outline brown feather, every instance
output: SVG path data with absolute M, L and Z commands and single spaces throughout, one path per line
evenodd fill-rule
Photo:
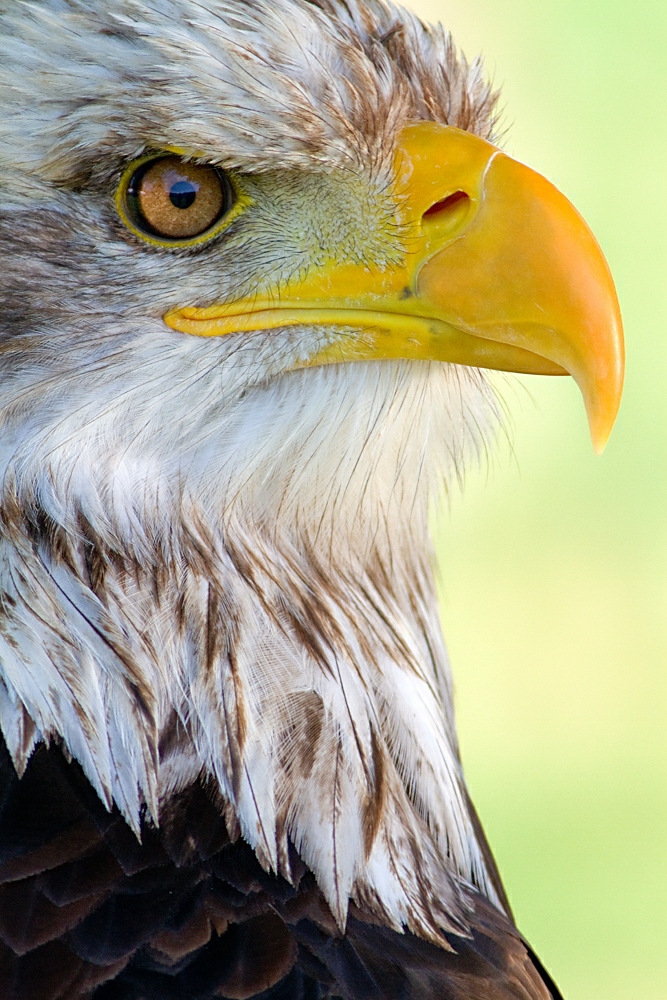
M 82 1000 L 95 997 L 119 1000 L 185 1000 L 224 997 L 233 1000 L 343 997 L 352 1000 L 556 1000 L 559 996 L 508 918 L 477 892 L 469 891 L 471 937 L 447 934 L 448 951 L 407 933 L 400 934 L 378 924 L 373 915 L 353 904 L 345 934 L 340 930 L 314 880 L 292 848 L 290 862 L 294 884 L 265 872 L 243 840 L 232 844 L 222 830 L 219 814 L 201 784 L 189 788 L 165 810 L 163 831 L 145 827 L 142 846 L 117 814 L 108 816 L 75 762 L 66 763 L 58 749 L 41 747 L 34 755 L 21 782 L 9 767 L 0 768 L 0 847 L 11 840 L 12 828 L 20 817 L 16 807 L 30 808 L 32 822 L 53 813 L 56 803 L 48 796 L 66 792 L 75 814 L 85 811 L 101 837 L 94 851 L 0 888 L 0 996 L 5 1000 Z M 43 790 L 41 801 L 24 794 L 39 785 Z

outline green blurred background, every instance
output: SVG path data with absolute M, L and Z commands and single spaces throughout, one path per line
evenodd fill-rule
M 455 497 L 438 527 L 444 625 L 454 668 L 462 749 L 470 786 L 500 865 L 518 921 L 569 1000 L 667 1000 L 667 2 L 659 0 L 412 0 L 410 5 L 425 19 L 443 21 L 469 58 L 481 53 L 493 80 L 501 87 L 507 150 L 548 176 L 578 207 L 598 237 L 615 276 L 625 320 L 628 365 L 625 394 L 617 424 L 605 454 L 596 459 L 588 442 L 583 406 L 571 379 L 508 378 L 503 394 L 510 411 L 509 434 L 489 463 L 470 474 L 463 497 Z

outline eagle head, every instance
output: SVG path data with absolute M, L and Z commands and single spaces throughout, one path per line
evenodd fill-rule
M 19 774 L 38 743 L 56 741 L 75 759 L 106 806 L 116 805 L 138 835 L 144 822 L 158 825 L 173 796 L 203 780 L 232 831 L 243 836 L 265 868 L 290 878 L 290 844 L 312 871 L 340 927 L 351 901 L 387 925 L 439 940 L 443 929 L 466 929 L 465 887 L 474 886 L 502 910 L 502 889 L 465 789 L 454 730 L 450 675 L 438 620 L 428 528 L 430 505 L 493 431 L 498 409 L 486 370 L 574 375 L 583 392 L 595 445 L 602 448 L 616 415 L 623 373 L 619 310 L 606 262 L 580 215 L 549 182 L 495 146 L 495 97 L 478 62 L 466 63 L 446 32 L 383 0 L 42 0 L 0 3 L 0 728 Z

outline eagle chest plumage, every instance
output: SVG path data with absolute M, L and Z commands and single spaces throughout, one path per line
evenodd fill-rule
M 45 0 L 0 3 L 0 993 L 7 1000 L 208 1000 L 212 997 L 370 1000 L 557 1000 L 559 993 L 518 930 L 463 778 L 454 724 L 450 673 L 438 618 L 428 526 L 432 505 L 493 433 L 501 410 L 485 369 L 573 375 L 582 388 L 595 447 L 603 447 L 618 408 L 623 364 L 620 316 L 605 260 L 582 219 L 549 183 L 493 146 L 495 100 L 479 66 L 459 57 L 447 33 L 382 0 Z

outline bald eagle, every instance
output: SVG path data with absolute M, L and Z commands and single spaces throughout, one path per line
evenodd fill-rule
M 283 1000 L 556 1000 L 558 991 L 518 930 L 465 783 L 456 739 L 450 674 L 437 614 L 428 526 L 432 504 L 496 427 L 499 409 L 486 369 L 573 375 L 582 389 L 595 446 L 603 446 L 618 408 L 623 366 L 619 309 L 605 260 L 583 220 L 555 187 L 495 146 L 495 97 L 478 62 L 466 63 L 445 31 L 381 0 L 0 0 L 0 995 L 6 1000 L 207 1000 L 214 997 Z

